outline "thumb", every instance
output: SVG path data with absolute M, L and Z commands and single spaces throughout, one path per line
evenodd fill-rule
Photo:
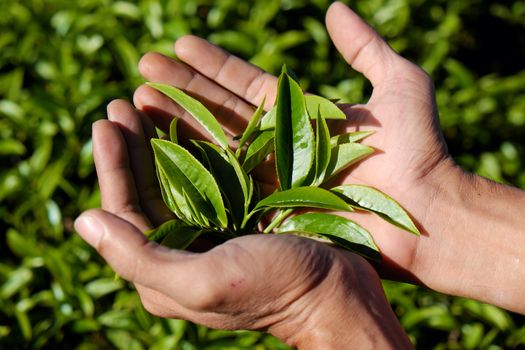
M 159 289 L 158 287 L 165 284 L 166 273 L 171 274 L 170 267 L 185 259 L 189 260 L 193 254 L 175 250 L 171 250 L 148 241 L 144 235 L 137 227 L 113 214 L 100 209 L 93 209 L 85 212 L 77 218 L 74 224 L 76 230 L 85 241 L 96 249 L 99 253 L 121 277 L 129 281 L 154 289 Z
M 141 231 L 130 223 L 110 213 L 100 209 L 93 209 L 83 213 L 75 222 L 75 228 L 84 240 L 96 249 L 100 254 L 122 278 L 170 297 L 185 309 L 202 309 L 221 302 L 227 294 L 228 289 L 222 287 L 229 286 L 228 273 L 222 267 L 223 263 L 220 255 L 208 253 L 198 254 L 170 249 L 148 241 Z M 190 287 L 191 293 L 187 292 Z
M 335 2 L 329 8 L 326 15 L 326 24 L 328 32 L 335 46 L 349 64 L 356 70 L 364 75 L 376 87 L 383 81 L 393 72 L 399 68 L 413 65 L 394 52 L 379 34 L 369 25 L 365 22 L 354 12 L 341 2 Z

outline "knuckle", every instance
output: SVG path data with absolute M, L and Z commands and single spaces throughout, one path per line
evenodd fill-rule
M 264 79 L 263 80 L 264 74 L 265 73 L 262 73 L 255 76 L 251 79 L 247 85 L 246 92 L 246 98 L 247 100 L 251 100 L 257 97 L 258 93 L 260 93 Z

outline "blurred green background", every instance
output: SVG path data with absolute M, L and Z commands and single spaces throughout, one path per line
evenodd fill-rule
M 0 0 L 0 203 L 0 349 L 286 349 L 275 338 L 255 332 L 226 332 L 206 329 L 183 321 L 158 319 L 145 312 L 132 288 L 122 281 L 114 280 L 112 271 L 73 233 L 72 222 L 80 211 L 100 205 L 91 152 L 90 124 L 105 115 L 105 105 L 115 97 L 131 98 L 133 89 L 142 82 L 135 65 L 142 54 L 153 49 L 172 56 L 172 43 L 182 34 L 195 33 L 276 74 L 284 62 L 297 72 L 305 89 L 349 102 L 366 102 L 371 86 L 344 63 L 331 45 L 322 23 L 329 1 L 219 0 L 150 0 L 124 1 L 102 0 Z M 452 155 L 467 169 L 502 182 L 525 188 L 525 39 L 525 1 L 441 0 L 365 0 L 347 2 L 385 37 L 396 50 L 425 68 L 435 79 L 442 126 Z M 418 349 L 500 349 L 525 347 L 525 318 L 476 301 L 447 297 L 412 285 L 384 282 L 387 294 L 398 317 Z

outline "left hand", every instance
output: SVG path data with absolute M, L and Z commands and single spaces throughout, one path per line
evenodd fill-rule
M 114 101 L 108 107 L 109 120 L 97 121 L 93 127 L 93 145 L 104 210 L 97 209 L 88 211 L 80 216 L 74 225 L 82 237 L 97 250 L 119 275 L 135 284 L 146 309 L 157 316 L 187 319 L 211 327 L 225 329 L 259 329 L 268 331 L 289 344 L 304 349 L 332 348 L 339 349 L 350 343 L 365 347 L 381 344 L 381 348 L 411 348 L 409 343 L 384 296 L 378 276 L 370 265 L 359 256 L 305 238 L 273 235 L 252 235 L 235 238 L 204 253 L 194 253 L 169 249 L 148 241 L 142 232 L 152 227 L 151 222 L 164 222 L 170 215 L 163 205 L 155 178 L 155 173 L 147 140 L 152 134 L 151 124 L 141 113 L 124 101 Z

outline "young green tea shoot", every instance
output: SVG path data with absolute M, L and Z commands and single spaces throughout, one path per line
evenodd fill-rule
M 392 198 L 372 187 L 354 184 L 348 184 L 326 189 L 326 184 L 332 177 L 372 154 L 373 148 L 359 143 L 372 132 L 353 132 L 340 135 L 330 135 L 326 119 L 347 120 L 346 115 L 331 101 L 316 95 L 304 94 L 297 82 L 283 69 L 278 81 L 278 91 L 274 107 L 269 112 L 263 113 L 264 101 L 254 113 L 243 133 L 237 136 L 240 145 L 235 151 L 230 148 L 227 137 L 220 124 L 204 105 L 175 87 L 154 83 L 147 83 L 173 100 L 188 112 L 203 128 L 213 142 L 201 140 L 191 140 L 191 145 L 186 148 L 179 144 L 177 136 L 177 118 L 173 119 L 169 132 L 170 140 L 155 139 L 151 141 L 155 158 L 156 170 L 164 202 L 177 217 L 146 233 L 150 239 L 176 249 L 185 249 L 198 237 L 204 235 L 220 242 L 243 235 L 256 233 L 262 220 L 272 211 L 272 221 L 266 226 L 262 233 L 291 234 L 325 240 L 374 260 L 379 260 L 381 255 L 370 233 L 352 220 L 329 212 L 368 211 L 413 234 L 419 235 L 419 231 L 404 209 Z M 280 185 L 269 196 L 261 197 L 260 185 L 252 176 L 252 171 L 273 153 L 275 161 L 275 175 Z M 302 208 L 302 214 L 292 215 L 297 208 Z M 303 208 L 311 208 L 315 211 L 305 213 Z

